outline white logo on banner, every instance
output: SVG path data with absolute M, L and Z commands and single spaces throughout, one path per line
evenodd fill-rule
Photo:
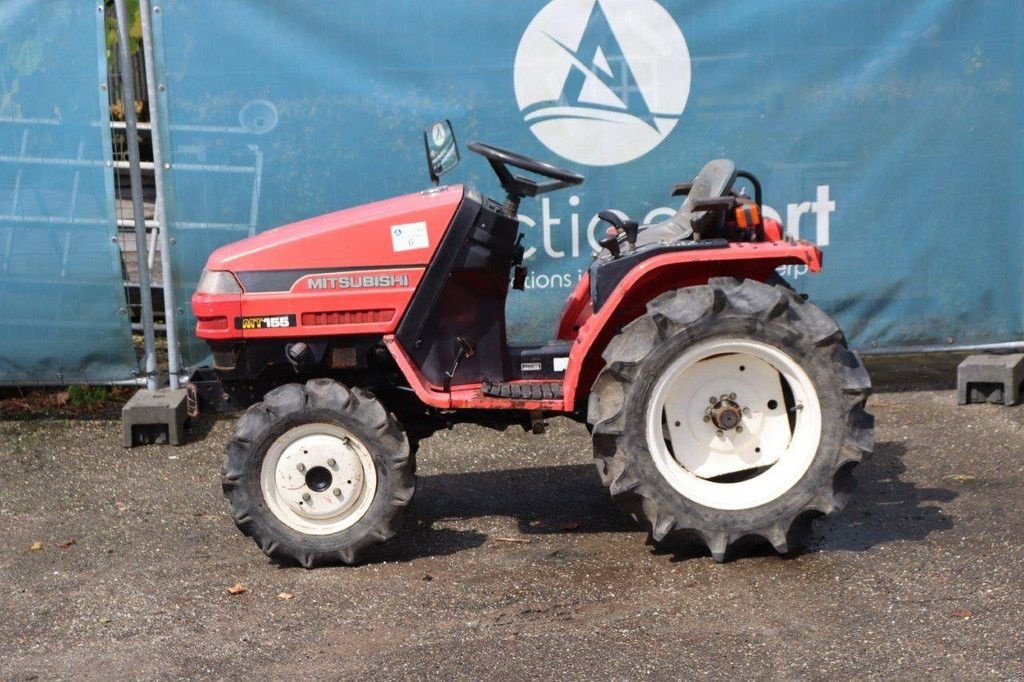
M 685 38 L 670 14 L 654 0 L 553 0 L 538 13 L 522 36 L 515 59 L 514 82 L 518 105 L 535 136 L 553 152 L 572 161 L 593 166 L 610 166 L 632 161 L 651 151 L 669 135 L 683 112 L 689 95 L 691 74 L 690 57 Z

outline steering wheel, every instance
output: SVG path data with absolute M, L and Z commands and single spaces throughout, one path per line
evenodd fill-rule
M 585 180 L 584 176 L 572 171 L 504 149 L 478 142 L 473 142 L 468 145 L 468 149 L 479 154 L 488 160 L 503 187 L 511 198 L 515 198 L 517 203 L 520 198 L 531 197 L 571 186 L 582 184 Z M 509 167 L 521 169 L 549 179 L 547 182 L 541 182 L 511 173 Z

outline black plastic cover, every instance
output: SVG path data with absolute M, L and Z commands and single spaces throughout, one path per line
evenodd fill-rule
M 466 195 L 424 276 L 398 328 L 397 337 L 427 380 L 436 385 L 477 383 L 486 378 L 503 379 L 505 370 L 506 341 L 505 332 L 505 302 L 509 286 L 510 270 L 517 261 L 521 248 L 517 243 L 519 223 L 503 206 L 467 187 Z M 460 339 L 469 344 L 473 354 L 465 354 L 455 366 Z M 454 377 L 445 375 L 455 367 Z
M 625 276 L 636 266 L 649 258 L 667 253 L 724 248 L 728 247 L 729 242 L 724 239 L 709 239 L 698 241 L 685 241 L 650 244 L 618 258 L 612 258 L 608 255 L 602 255 L 593 262 L 590 268 L 590 280 L 592 304 L 595 312 L 599 310 Z

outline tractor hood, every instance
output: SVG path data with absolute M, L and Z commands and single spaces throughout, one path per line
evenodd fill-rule
M 463 186 L 454 186 L 407 195 L 326 214 L 269 230 L 255 236 L 221 247 L 212 253 L 205 266 L 208 271 L 230 271 L 238 275 L 249 272 L 278 271 L 323 271 L 424 265 L 428 263 L 446 231 L 463 197 Z

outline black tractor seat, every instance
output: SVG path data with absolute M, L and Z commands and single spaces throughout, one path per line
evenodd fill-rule
M 686 200 L 673 216 L 664 221 L 641 226 L 638 233 L 636 244 L 637 248 L 654 243 L 668 243 L 691 239 L 695 232 L 702 233 L 703 221 L 715 217 L 707 211 L 691 211 L 692 207 L 696 201 L 720 197 L 729 190 L 736 178 L 736 167 L 734 161 L 727 159 L 716 159 L 706 164 L 692 182 Z
M 673 195 L 686 194 L 687 198 L 673 216 L 664 221 L 637 227 L 635 247 L 623 253 L 620 249 L 621 237 L 625 234 L 628 238 L 629 226 L 636 226 L 609 212 L 603 212 L 600 216 L 619 230 L 618 238 L 612 233 L 600 243 L 608 249 L 597 256 L 590 267 L 591 302 L 595 311 L 599 310 L 625 276 L 637 265 L 648 258 L 669 252 L 722 248 L 728 246 L 728 241 L 718 235 L 724 216 L 723 211 L 709 210 L 692 210 L 698 202 L 721 198 L 729 193 L 737 177 L 737 171 L 733 160 L 717 159 L 706 164 L 692 182 L 675 187 Z

